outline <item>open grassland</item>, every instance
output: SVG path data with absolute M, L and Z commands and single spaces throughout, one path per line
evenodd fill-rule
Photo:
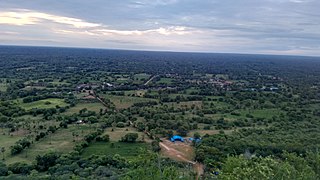
M 109 100 L 114 103 L 117 109 L 123 109 L 128 108 L 134 104 L 134 103 L 145 102 L 152 101 L 156 101 L 156 100 L 148 98 L 135 97 L 123 96 L 104 95 L 100 95 L 103 97 L 107 99 L 111 99 Z
M 130 90 L 132 91 L 127 91 L 123 92 L 125 93 L 125 96 L 132 96 L 143 97 L 146 92 L 146 90 Z
M 278 116 L 282 113 L 284 112 L 279 109 L 255 109 L 251 110 L 247 109 L 249 110 L 239 110 L 235 112 L 238 112 L 240 114 L 240 117 L 246 117 L 246 115 L 251 115 L 256 118 L 263 118 L 270 119 L 274 116 Z M 237 116 L 226 114 L 226 117 L 236 118 L 239 117 L 239 116 Z
M 52 88 L 47 88 L 43 86 L 25 86 L 23 89 L 23 90 L 30 91 L 34 89 L 40 90 L 45 89 L 50 89 Z
M 164 103 L 164 104 L 169 106 L 170 107 L 172 106 L 176 108 L 189 108 L 193 107 L 197 108 L 195 107 L 201 108 L 203 104 L 202 101 L 185 101 L 187 102 L 183 102 L 177 103 L 176 102 Z
M 138 133 L 138 137 L 137 141 L 142 141 L 144 138 L 144 141 L 152 141 L 148 138 L 147 134 L 146 136 L 143 132 L 137 132 L 137 130 L 135 128 L 131 127 L 126 127 L 124 128 L 107 128 L 104 134 L 108 134 L 110 138 L 110 141 L 118 141 L 127 134 L 130 133 Z M 111 130 L 113 129 L 113 131 Z
M 59 85 L 57 86 L 64 85 L 69 85 L 71 84 L 65 81 L 60 81 L 57 79 L 56 79 L 51 82 L 49 83 L 53 85 Z
M 146 81 L 152 76 L 145 73 L 140 73 L 142 74 L 135 74 L 133 78 L 134 78 L 133 84 L 142 84 Z
M 7 149 L 7 153 L 6 163 L 11 164 L 17 162 L 22 162 L 31 163 L 35 159 L 37 155 L 42 155 L 48 153 L 48 152 L 67 153 L 73 150 L 73 148 L 78 141 L 79 141 L 87 134 L 94 131 L 94 129 L 88 125 L 71 125 L 66 129 L 59 129 L 54 133 L 46 136 L 38 141 L 34 141 L 34 142 L 29 148 L 24 150 L 19 154 L 14 156 L 10 155 L 10 148 Z M 14 136 L 14 139 L 10 139 L 6 138 L 8 142 L 8 145 L 12 145 L 21 137 L 17 136 Z
M 128 83 L 130 79 L 126 77 L 121 77 L 116 79 L 116 83 L 120 83 L 118 84 L 124 83 Z
M 14 136 L 8 135 L 8 130 L 6 129 L 2 129 L 1 127 L 0 132 L 0 147 L 4 147 L 5 148 L 5 152 L 4 155 L 6 160 L 11 156 L 10 153 L 10 147 L 14 145 L 16 141 L 19 141 L 17 140 L 22 139 L 22 136 Z M 2 158 L 2 153 L 1 155 L 1 160 Z
M 15 118 L 19 120 L 19 121 L 24 120 L 28 122 L 39 121 L 43 120 L 43 116 L 41 115 L 36 116 L 30 115 L 25 115 Z
M 131 159 L 129 158 L 134 158 L 138 156 L 143 148 L 144 150 L 150 146 L 146 143 L 134 143 L 114 142 L 107 142 L 109 143 L 103 142 L 96 142 L 91 144 L 90 145 L 88 148 L 86 148 L 82 154 L 84 157 L 88 157 L 92 155 L 113 155 L 118 154 L 122 156 Z
M 7 84 L 5 83 L 0 83 L 0 92 L 5 92 L 7 89 Z
M 64 107 L 69 105 L 63 101 L 65 100 L 61 99 L 53 98 L 48 98 L 50 99 L 46 99 L 33 102 L 29 103 L 26 103 L 20 102 L 19 106 L 27 110 L 34 109 L 43 109 L 56 108 L 56 106 Z
M 83 102 L 76 104 L 75 106 L 68 109 L 64 114 L 69 115 L 71 115 L 75 113 L 79 113 L 79 111 L 85 108 L 90 111 L 95 111 L 93 112 L 99 113 L 100 111 L 100 109 L 105 109 L 105 107 L 100 103 L 81 103 Z
M 175 79 L 169 78 L 160 78 L 160 80 L 155 83 L 160 84 L 164 84 L 169 85 L 173 84 L 173 80 Z
M 134 77 L 135 79 L 139 79 L 139 80 L 143 79 L 146 80 L 152 76 L 150 75 L 145 73 L 141 73 L 139 74 L 135 74 Z
M 214 129 L 206 130 L 192 130 L 186 135 L 189 137 L 193 137 L 196 132 L 200 134 L 202 136 L 207 135 L 205 134 L 211 135 L 217 134 L 221 133 L 219 132 L 222 131 L 226 134 L 230 134 L 234 131 L 237 131 L 234 129 L 230 130 L 217 130 L 213 128 L 215 127 L 210 127 Z

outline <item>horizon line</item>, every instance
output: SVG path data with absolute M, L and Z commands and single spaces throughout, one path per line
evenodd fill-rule
M 84 47 L 78 46 L 80 47 L 74 46 L 64 46 L 44 45 L 28 45 L 4 44 L 0 44 L 0 47 L 25 47 L 44 48 L 53 48 L 78 49 L 96 50 L 100 50 L 119 51 L 127 51 L 146 52 L 150 52 L 169 53 L 182 53 L 201 54 L 217 54 L 236 55 L 252 55 L 271 56 L 278 56 L 295 57 L 299 57 L 316 58 L 320 58 L 320 54 L 319 56 L 315 55 L 298 55 L 286 54 L 282 54 L 254 53 L 247 53 L 227 52 L 218 52 L 198 51 L 189 51 L 161 50 L 140 49 L 130 49 L 112 48 L 92 47 Z

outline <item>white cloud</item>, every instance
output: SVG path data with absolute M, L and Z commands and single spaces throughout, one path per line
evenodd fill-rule
M 33 11 L 22 9 L 17 9 L 19 10 L 15 10 L 4 12 L 0 12 L 0 24 L 17 25 L 17 26 L 28 25 L 33 25 L 43 23 L 43 21 L 49 21 L 62 24 L 73 26 L 77 28 L 87 28 L 96 27 L 100 26 L 100 24 L 87 22 L 80 19 L 54 15 L 40 12 Z
M 193 0 L 127 0 L 115 1 L 95 0 L 94 2 L 82 0 L 76 0 L 52 1 L 50 6 L 45 6 L 46 2 L 42 1 L 0 0 L 0 42 L 4 44 L 9 41 L 16 44 L 21 44 L 65 46 L 74 46 L 108 48 L 187 51 L 225 52 L 248 53 L 300 54 L 311 55 L 320 55 L 319 13 L 318 8 L 320 4 L 318 0 L 252 0 L 232 1 L 204 0 L 199 1 Z

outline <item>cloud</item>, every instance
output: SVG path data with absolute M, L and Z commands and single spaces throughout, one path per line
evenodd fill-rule
M 43 21 L 49 21 L 62 24 L 73 26 L 77 28 L 87 28 L 96 27 L 100 26 L 100 24 L 92 23 L 87 22 L 80 19 L 67 17 L 59 16 L 54 15 L 50 14 L 27 10 L 25 9 L 16 9 L 18 10 L 14 10 L 5 12 L 0 12 L 0 24 L 16 25 L 20 26 L 25 25 L 33 25 L 43 23 Z
M 84 0 L 76 0 L 52 1 L 48 7 L 46 1 L 2 0 L 0 4 L 0 39 L 2 44 L 9 41 L 13 44 L 51 45 L 58 46 L 71 46 L 109 48 L 184 51 L 252 53 L 300 54 L 309 55 L 320 55 L 320 15 L 318 9 L 320 1 L 314 0 L 247 0 L 235 1 L 203 0 L 199 1 L 193 0 L 126 0 L 116 1 L 94 0 L 90 1 Z
M 24 10 L 18 9 L 19 10 L 14 10 L 0 13 L 0 24 L 15 25 L 15 26 L 34 25 L 39 25 L 51 23 L 57 23 L 61 25 L 68 25 L 67 27 L 65 26 L 61 26 L 66 29 L 55 30 L 59 33 L 82 33 L 90 35 L 138 35 L 138 36 L 146 34 L 155 33 L 163 35 L 170 35 L 174 34 L 179 35 L 183 35 L 188 34 L 186 27 L 179 26 L 161 27 L 156 29 L 140 30 L 122 30 L 108 29 L 106 25 L 95 23 L 88 22 L 84 20 L 70 17 L 60 16 L 39 12 L 28 10 L 22 9 Z M 68 26 L 70 26 L 76 29 L 72 30 Z M 48 20 L 50 22 L 44 22 Z M 78 32 L 78 29 L 82 30 Z

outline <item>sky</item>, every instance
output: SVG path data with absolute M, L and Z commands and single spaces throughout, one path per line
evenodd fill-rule
M 21 45 L 44 46 L 102 48 L 109 49 L 150 50 L 163 51 L 201 52 L 232 53 L 267 54 L 300 55 L 320 56 L 320 0 L 26 0 L 0 0 L 0 45 Z

